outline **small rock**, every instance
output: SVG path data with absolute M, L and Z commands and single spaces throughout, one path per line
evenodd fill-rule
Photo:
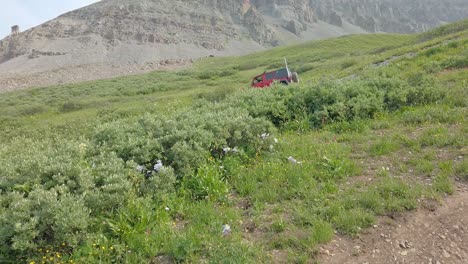
M 405 240 L 404 241 L 400 241 L 399 244 L 400 247 L 406 249 L 410 248 L 411 247 L 411 243 L 409 241 Z
M 323 250 L 321 253 L 325 255 L 330 256 L 330 254 L 329 250 Z
M 405 256 L 409 253 L 407 251 L 403 251 L 399 253 L 403 256 Z
M 442 253 L 442 254 L 445 258 L 449 258 L 452 256 L 444 249 Z

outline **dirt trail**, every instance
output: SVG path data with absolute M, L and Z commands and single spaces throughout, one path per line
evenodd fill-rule
M 423 203 L 423 207 L 416 211 L 395 216 L 380 218 L 375 226 L 355 239 L 338 235 L 331 243 L 321 247 L 319 263 L 349 263 L 371 264 L 386 263 L 424 263 L 433 264 L 468 263 L 468 183 L 458 183 L 457 192 L 452 196 L 447 197 L 443 200 L 441 205 Z

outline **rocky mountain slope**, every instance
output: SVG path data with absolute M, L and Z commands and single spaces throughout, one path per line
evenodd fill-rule
M 417 33 L 448 23 L 464 19 L 468 16 L 468 2 L 464 0 L 446 0 L 444 1 L 434 0 L 331 0 L 310 0 L 310 4 L 318 18 L 334 25 L 341 26 L 345 20 L 369 32 Z
M 419 0 L 413 1 L 393 0 L 222 0 L 103 0 L 92 5 L 67 13 L 30 30 L 9 36 L 0 42 L 0 86 L 11 88 L 33 85 L 43 85 L 83 80 L 88 76 L 98 79 L 102 71 L 102 77 L 110 77 L 124 74 L 126 68 L 138 69 L 129 73 L 152 70 L 176 64 L 186 64 L 200 57 L 243 54 L 274 46 L 307 40 L 320 39 L 348 34 L 383 31 L 404 33 L 421 31 L 467 15 L 468 2 L 459 0 L 447 0 L 444 4 L 434 0 Z M 68 74 L 61 74 L 64 68 L 79 69 L 81 78 Z M 45 83 L 33 83 L 37 79 L 46 79 Z M 47 78 L 58 74 L 59 78 Z M 34 76 L 41 73 L 42 78 Z

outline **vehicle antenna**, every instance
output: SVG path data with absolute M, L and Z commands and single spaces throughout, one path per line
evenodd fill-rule
M 286 57 L 284 57 L 285 65 L 287 69 L 288 67 L 288 65 Z

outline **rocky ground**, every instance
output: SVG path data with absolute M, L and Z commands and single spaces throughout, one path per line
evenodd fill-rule
M 166 60 L 158 63 L 132 64 L 116 65 L 106 65 L 100 64 L 82 65 L 58 69 L 45 72 L 28 73 L 20 74 L 10 74 L 0 75 L 0 93 L 9 91 L 34 87 L 42 87 L 54 85 L 68 84 L 101 79 L 141 74 L 157 70 L 170 70 L 181 69 L 190 66 L 194 60 Z
M 468 263 L 468 183 L 458 182 L 457 187 L 457 192 L 452 196 L 445 197 L 439 205 L 437 201 L 422 201 L 423 206 L 416 211 L 400 215 L 392 215 L 380 218 L 377 224 L 371 229 L 355 238 L 343 236 L 338 236 L 330 243 L 320 248 L 320 263 L 340 264 L 345 263 L 366 263 L 370 264 L 387 263 L 422 263 L 433 264 Z

